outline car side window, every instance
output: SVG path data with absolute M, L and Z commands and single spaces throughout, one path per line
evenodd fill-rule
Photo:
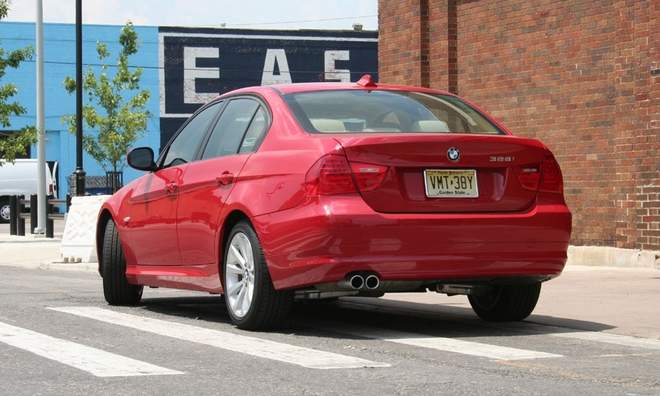
M 237 154 L 246 131 L 260 104 L 255 100 L 247 98 L 238 98 L 230 101 L 222 113 L 212 132 L 201 159 L 205 159 Z
M 267 114 L 264 108 L 260 106 L 253 118 L 251 123 L 240 146 L 239 153 L 242 153 L 254 151 L 255 147 L 259 143 L 265 132 L 268 125 L 268 119 Z
M 163 163 L 163 167 L 169 167 L 179 165 L 190 162 L 194 159 L 200 144 L 206 133 L 211 122 L 217 114 L 222 102 L 218 102 L 211 105 L 199 113 L 195 115 L 177 135 L 169 147 Z

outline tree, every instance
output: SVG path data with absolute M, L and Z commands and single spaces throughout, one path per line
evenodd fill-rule
M 150 96 L 150 91 L 141 90 L 139 85 L 143 68 L 129 68 L 129 57 L 138 52 L 138 37 L 132 23 L 128 22 L 122 29 L 119 36 L 121 47 L 116 64 L 116 71 L 113 77 L 108 76 L 110 67 L 107 63 L 110 54 L 105 43 L 98 42 L 96 46 L 97 55 L 102 65 L 99 76 L 89 67 L 83 78 L 83 88 L 87 93 L 87 102 L 83 107 L 83 119 L 87 126 L 98 131 L 96 135 L 88 134 L 83 135 L 83 147 L 107 172 L 110 168 L 115 172 L 121 171 L 124 166 L 123 159 L 130 147 L 144 134 L 150 114 L 145 108 Z M 76 119 L 74 114 L 63 118 L 70 132 L 76 133 Z M 76 92 L 76 81 L 68 76 L 64 82 L 65 89 L 70 93 Z
M 0 139 L 0 158 L 11 163 L 18 156 L 26 153 L 26 147 L 36 141 L 36 130 L 32 127 L 25 127 L 19 131 L 9 134 L 5 137 Z M 25 114 L 26 109 L 16 101 L 11 102 L 10 99 L 18 93 L 17 87 L 13 84 L 8 84 L 0 85 L 0 124 L 3 128 L 7 128 L 11 127 L 11 117 Z M 0 47 L 0 79 L 5 76 L 7 67 L 15 69 L 24 61 L 31 59 L 33 52 L 32 47 L 28 47 L 7 52 Z M 7 16 L 9 8 L 7 0 L 0 0 L 0 20 Z M 0 161 L 0 166 L 2 166 L 2 161 Z

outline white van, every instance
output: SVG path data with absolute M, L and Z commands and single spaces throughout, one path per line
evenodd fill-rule
M 9 222 L 9 196 L 16 195 L 29 196 L 38 192 L 38 163 L 36 159 L 17 159 L 13 164 L 0 159 L 1 164 L 0 169 L 0 222 Z M 57 166 L 55 162 L 53 173 L 47 163 L 46 166 L 46 191 L 49 196 L 57 198 L 57 188 L 55 179 L 53 176 Z

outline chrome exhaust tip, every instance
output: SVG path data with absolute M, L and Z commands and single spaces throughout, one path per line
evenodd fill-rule
M 377 289 L 380 285 L 380 281 L 377 275 L 369 275 L 365 280 L 365 284 L 366 288 L 372 290 Z
M 360 289 L 364 287 L 365 281 L 362 275 L 356 274 L 354 275 L 353 275 L 349 278 L 349 282 L 350 286 L 354 289 Z

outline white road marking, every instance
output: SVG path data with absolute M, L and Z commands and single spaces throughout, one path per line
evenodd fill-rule
M 371 361 L 355 357 L 282 343 L 239 334 L 200 327 L 174 322 L 122 313 L 95 307 L 57 307 L 49 309 L 139 330 L 182 340 L 206 345 L 262 358 L 279 361 L 315 369 L 331 369 L 377 367 L 389 367 L 389 364 Z
M 624 335 L 615 334 L 600 332 L 585 331 L 583 332 L 575 332 L 555 333 L 551 334 L 552 336 L 590 341 L 613 344 L 625 346 L 645 349 L 660 350 L 660 339 L 655 339 L 643 338 Z
M 332 329 L 338 332 L 374 339 L 425 348 L 443 351 L 487 358 L 498 360 L 516 360 L 563 357 L 562 355 L 544 352 L 514 348 L 452 338 L 423 336 L 421 334 L 363 327 L 352 326 L 349 328 L 343 325 Z M 333 326 L 323 327 L 327 330 Z
M 0 322 L 0 342 L 87 372 L 98 377 L 113 377 L 184 374 L 181 372 L 172 370 L 108 352 L 73 342 L 53 337 L 22 328 Z

